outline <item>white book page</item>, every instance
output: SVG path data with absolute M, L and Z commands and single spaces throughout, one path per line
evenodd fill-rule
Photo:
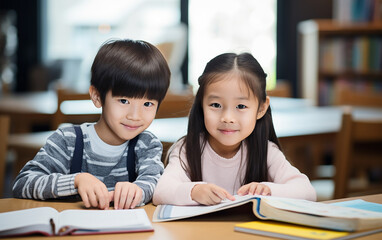
M 23 232 L 29 232 L 39 230 L 52 234 L 50 220 L 52 217 L 55 221 L 58 211 L 53 208 L 49 207 L 38 207 L 40 208 L 35 208 L 15 211 L 2 213 L 0 215 L 0 231 L 11 230 L 15 230 L 14 233 Z
M 241 196 L 237 195 L 234 195 L 235 199 L 234 201 L 227 200 L 227 199 L 216 205 L 210 206 L 201 205 L 191 206 L 186 206 L 164 205 L 160 205 L 160 211 L 157 217 L 160 219 L 174 219 L 182 217 L 195 216 L 215 211 L 222 209 L 229 208 L 230 206 L 242 203 L 260 196 L 250 195 Z
M 279 198 L 275 197 L 261 197 L 264 198 L 260 201 L 266 201 L 270 205 L 276 208 L 291 211 L 330 217 L 355 218 L 382 218 L 382 213 L 369 211 L 347 207 L 337 206 L 330 204 L 309 201 L 305 200 L 297 199 Z M 261 212 L 261 206 L 260 209 Z
M 152 229 L 151 222 L 150 222 L 144 209 L 131 209 L 127 210 L 66 210 L 61 212 L 59 216 L 59 222 L 57 226 L 57 230 L 61 229 L 60 228 L 69 226 L 72 228 L 86 230 L 105 230 L 109 231 L 118 230 L 120 231 L 125 230 L 135 230 Z

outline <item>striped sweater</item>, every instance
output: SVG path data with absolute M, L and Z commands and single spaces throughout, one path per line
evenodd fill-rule
M 63 127 L 58 128 L 47 140 L 46 144 L 42 147 L 35 157 L 26 164 L 20 172 L 15 180 L 13 187 L 13 195 L 17 198 L 47 199 L 56 198 L 74 195 L 78 193 L 74 185 L 74 178 L 79 173 L 70 174 L 70 168 L 74 150 L 76 135 L 73 125 L 70 124 Z M 108 145 L 99 138 L 94 128 L 94 123 L 85 123 L 80 126 L 83 132 L 84 144 L 82 168 L 82 172 L 88 172 L 96 177 L 105 184 L 109 191 L 114 190 L 115 184 L 121 181 L 128 181 L 127 161 L 128 141 L 121 145 L 117 146 Z M 134 183 L 142 189 L 143 193 L 141 205 L 150 201 L 159 178 L 163 172 L 163 165 L 161 161 L 162 145 L 158 138 L 148 131 L 143 131 L 139 136 L 138 141 L 135 147 L 137 180 Z

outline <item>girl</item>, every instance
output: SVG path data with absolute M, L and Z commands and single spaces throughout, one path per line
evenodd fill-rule
M 199 88 L 189 116 L 188 131 L 187 135 L 174 144 L 169 155 L 169 162 L 156 187 L 153 198 L 153 204 L 194 205 L 198 204 L 211 205 L 219 203 L 224 199 L 234 200 L 234 194 L 243 195 L 249 194 L 268 195 L 284 197 L 299 198 L 315 201 L 317 197 L 315 191 L 306 175 L 301 173 L 287 161 L 281 150 L 273 125 L 270 106 L 270 100 L 266 93 L 266 75 L 256 59 L 249 53 L 238 54 L 226 53 L 216 57 L 209 62 L 199 80 Z

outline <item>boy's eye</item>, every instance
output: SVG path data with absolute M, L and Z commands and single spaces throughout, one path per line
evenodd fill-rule
M 212 107 L 215 108 L 221 108 L 221 105 L 218 103 L 213 103 L 209 105 Z
M 239 109 L 244 109 L 248 107 L 242 104 L 240 104 L 236 107 Z
M 145 102 L 144 105 L 145 107 L 149 107 L 155 105 L 151 102 Z
M 126 99 L 119 99 L 119 101 L 123 104 L 127 104 L 130 102 Z

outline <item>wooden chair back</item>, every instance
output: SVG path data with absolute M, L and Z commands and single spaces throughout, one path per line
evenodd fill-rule
M 342 120 L 342 126 L 338 135 L 335 162 L 336 171 L 335 180 L 335 184 L 334 199 L 346 197 L 352 190 L 349 185 L 349 181 L 354 171 L 369 169 L 369 170 L 376 167 L 380 167 L 380 171 L 382 171 L 382 120 L 360 120 L 352 118 L 351 109 L 349 109 L 343 113 Z M 382 187 L 377 184 L 375 189 L 379 189 L 379 192 L 382 192 Z M 366 191 L 371 189 L 361 189 Z M 367 188 L 374 187 L 369 185 Z
M 188 116 L 194 100 L 194 96 L 192 91 L 192 87 L 188 87 L 187 89 L 177 92 L 174 92 L 169 90 L 161 104 L 156 115 L 156 118 L 167 118 L 186 117 Z
M 1 115 L 0 118 L 0 198 L 2 198 L 4 193 L 4 188 L 6 173 L 5 175 L 6 164 L 7 152 L 8 138 L 10 126 L 10 120 L 9 116 Z
M 374 92 L 362 92 L 353 90 L 347 87 L 337 87 L 335 91 L 335 104 L 338 105 L 349 105 L 356 106 L 377 107 L 382 107 L 382 95 Z
M 56 112 L 53 117 L 53 124 L 50 129 L 54 130 L 57 129 L 60 124 L 65 123 L 74 123 L 79 124 L 85 122 L 94 122 L 98 120 L 100 116 L 100 113 L 91 113 L 65 114 L 62 110 L 62 104 L 67 101 L 90 100 L 90 96 L 88 92 L 84 93 L 85 92 L 78 92 L 74 90 L 70 89 L 56 89 L 57 97 L 57 108 Z
M 279 80 L 277 83 L 275 88 L 270 90 L 267 90 L 267 94 L 268 96 L 281 97 L 292 97 L 292 91 L 289 83 L 288 82 Z

